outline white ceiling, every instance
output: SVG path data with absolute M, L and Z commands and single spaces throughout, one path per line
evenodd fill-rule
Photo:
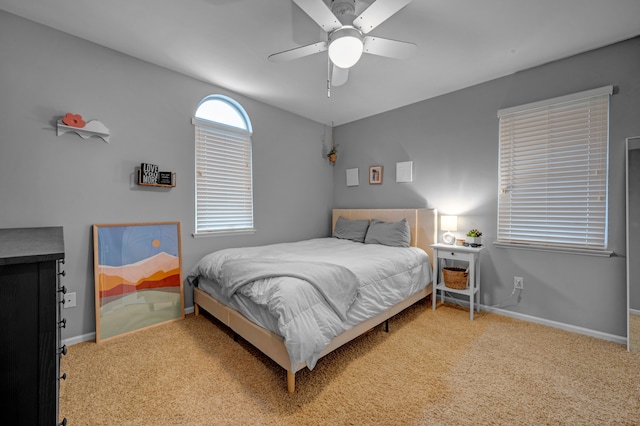
M 351 69 L 348 82 L 343 86 L 331 88 L 331 97 L 327 98 L 327 61 L 326 52 L 284 63 L 273 63 L 266 60 L 270 54 L 323 40 L 325 32 L 290 0 L 0 0 L 0 9 L 158 65 L 224 88 L 325 124 L 339 125 L 513 73 L 525 69 L 640 35 L 640 0 L 415 0 L 372 31 L 372 35 L 413 42 L 418 45 L 418 53 L 406 61 L 366 55 Z M 359 8 L 366 7 L 373 0 L 358 0 Z

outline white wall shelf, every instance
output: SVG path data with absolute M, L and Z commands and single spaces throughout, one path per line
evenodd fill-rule
M 98 120 L 92 120 L 86 123 L 86 125 L 82 128 L 64 125 L 61 120 L 58 120 L 57 125 L 57 137 L 68 132 L 73 132 L 79 135 L 81 138 L 86 139 L 90 137 L 95 136 L 102 138 L 106 143 L 109 143 L 110 134 L 108 128 Z

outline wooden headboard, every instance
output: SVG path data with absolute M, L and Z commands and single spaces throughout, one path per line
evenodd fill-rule
M 423 249 L 428 254 L 433 266 L 433 249 L 429 246 L 437 242 L 437 209 L 334 209 L 332 216 L 332 235 L 337 219 L 341 216 L 346 219 L 352 220 L 375 219 L 392 222 L 398 221 L 404 218 L 409 223 L 411 235 L 411 241 L 409 245 Z

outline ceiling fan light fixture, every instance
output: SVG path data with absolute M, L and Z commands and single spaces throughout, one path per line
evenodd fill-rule
M 346 69 L 355 65 L 359 60 L 363 52 L 363 37 L 361 32 L 352 27 L 342 27 L 332 33 L 330 36 L 328 51 L 329 58 L 335 66 Z

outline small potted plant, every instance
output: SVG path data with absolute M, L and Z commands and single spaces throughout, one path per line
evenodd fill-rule
M 470 245 L 473 246 L 477 246 L 481 245 L 481 240 L 482 232 L 477 229 L 473 229 L 469 230 L 466 235 L 465 242 Z
M 337 149 L 338 145 L 333 145 L 327 155 L 327 156 L 329 159 L 330 163 L 335 163 L 337 159 Z

